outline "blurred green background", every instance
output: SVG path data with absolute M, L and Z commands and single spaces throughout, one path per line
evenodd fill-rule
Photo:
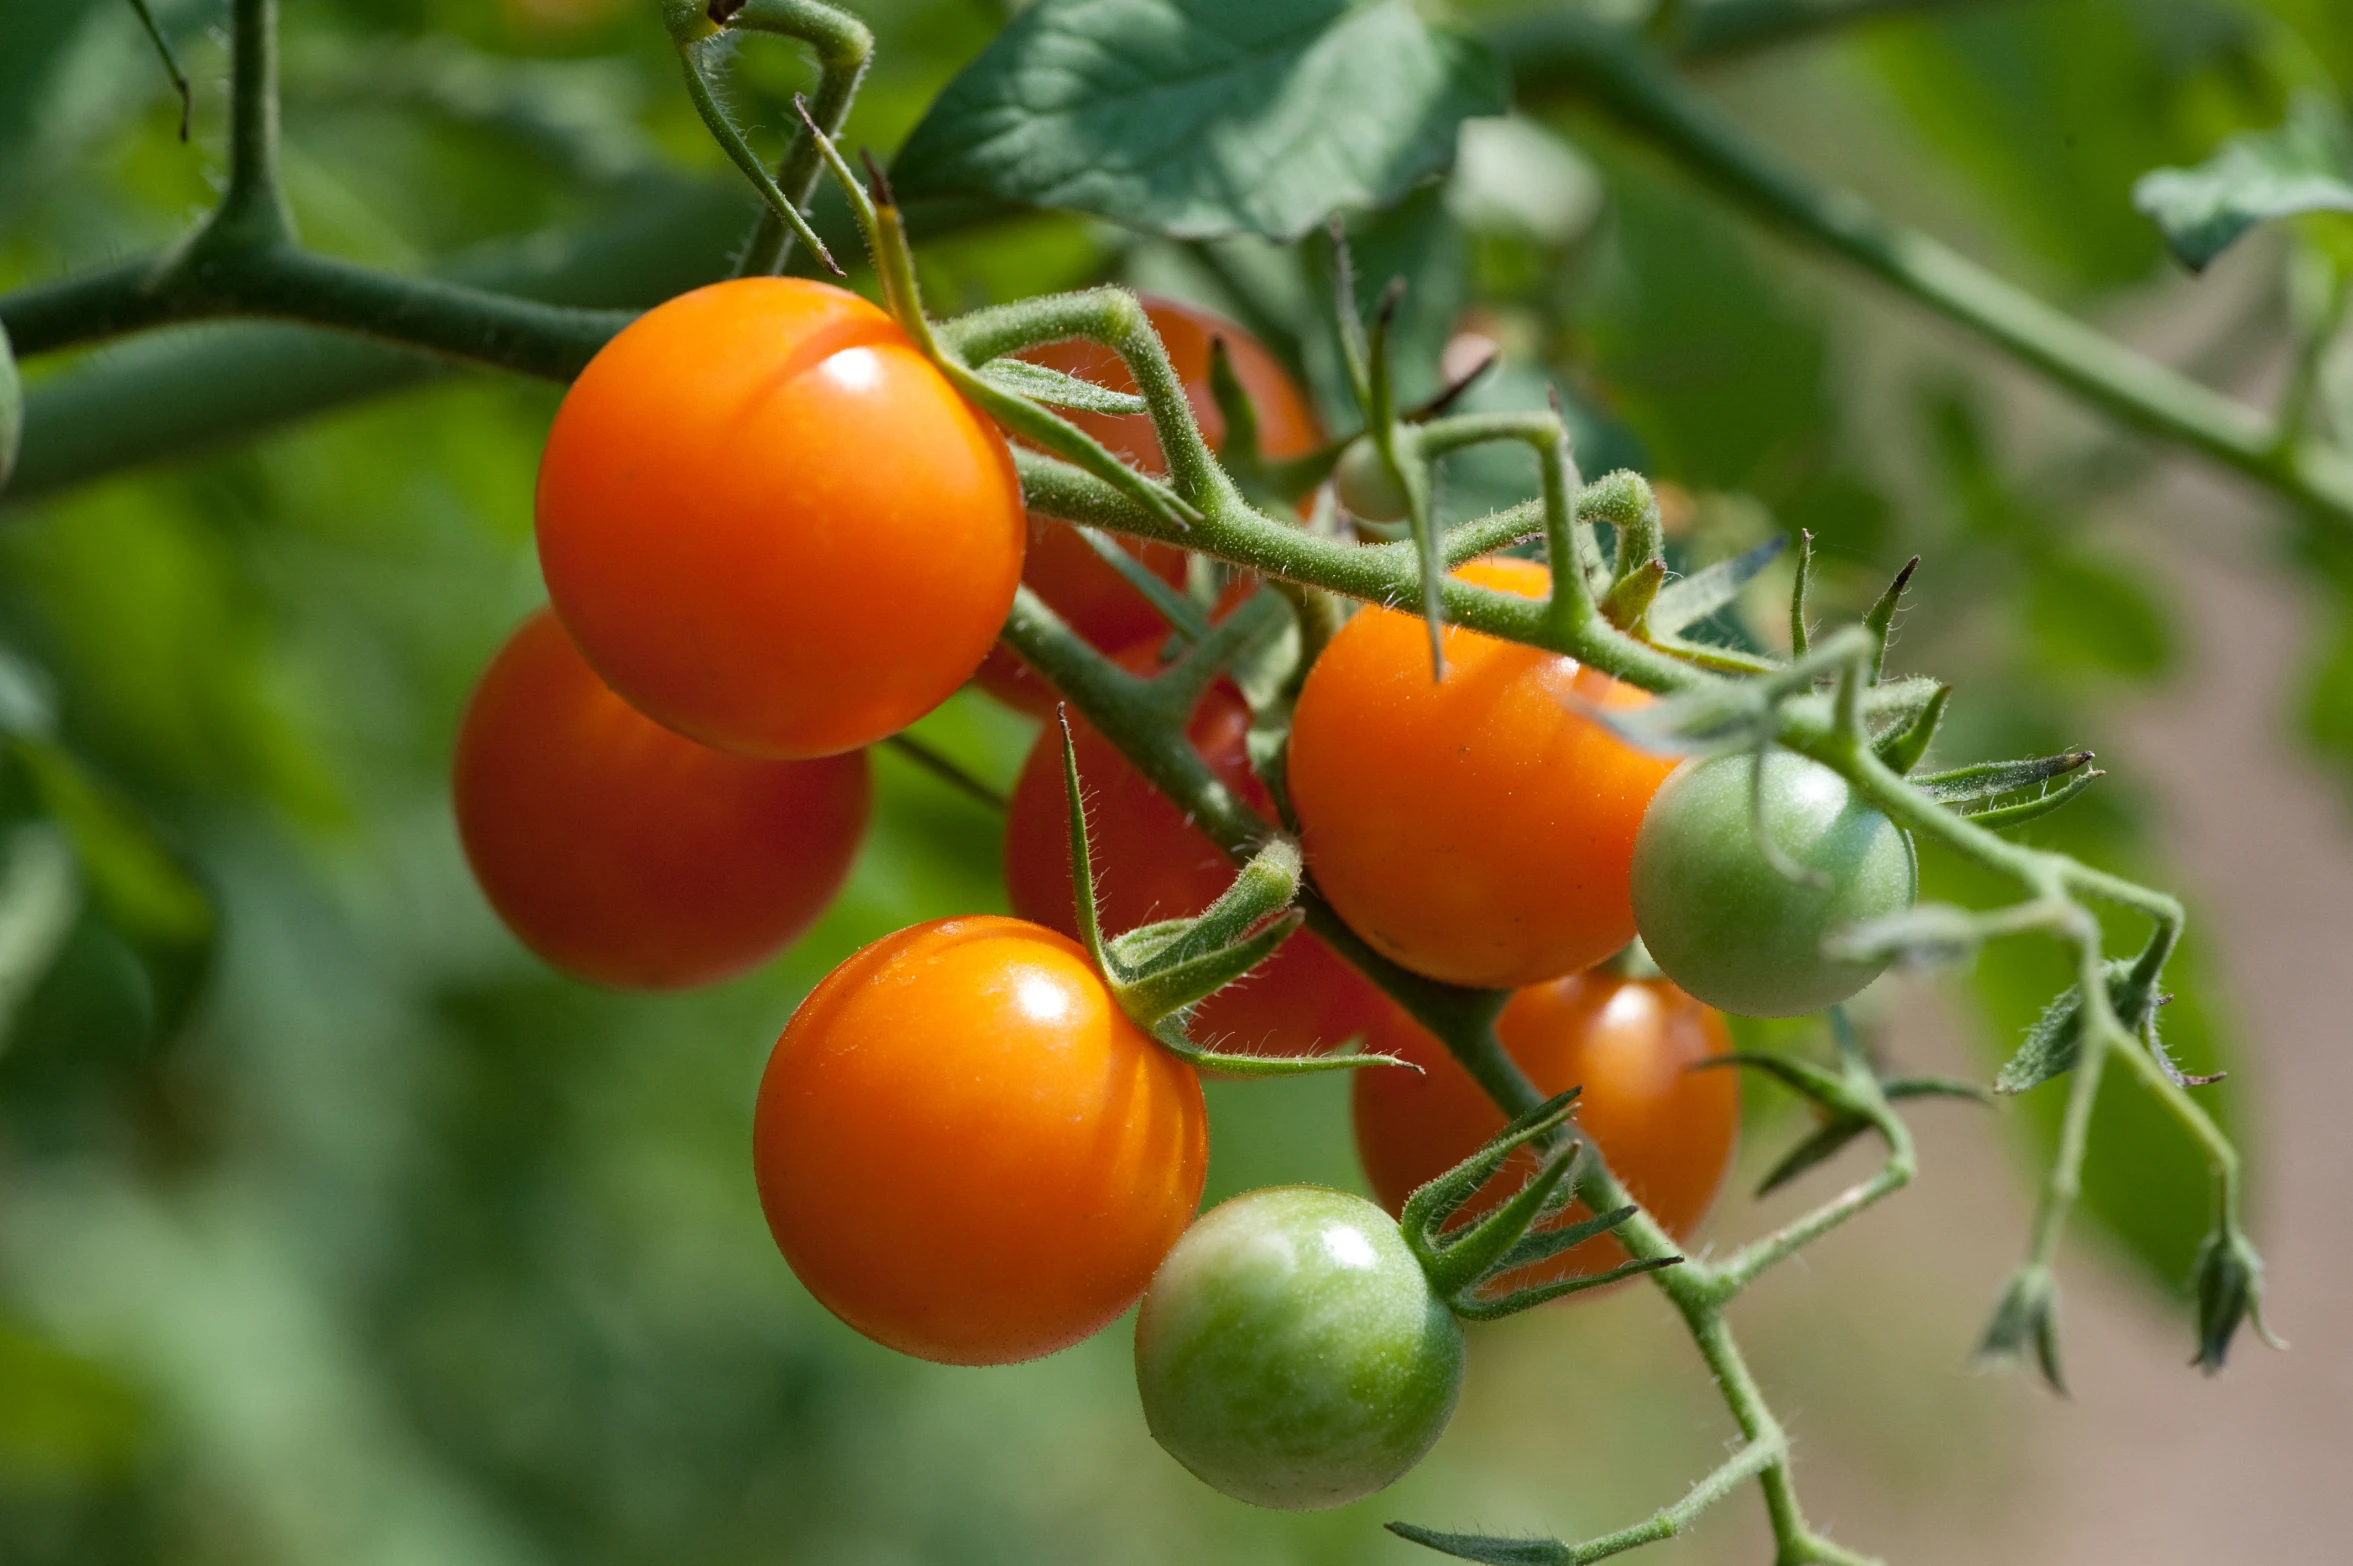
M 746 1159 L 751 1093 L 768 1045 L 801 992 L 855 946 L 907 921 L 1003 906 L 993 816 L 892 755 L 878 754 L 879 818 L 846 894 L 813 934 L 763 972 L 709 994 L 655 999 L 597 993 L 547 972 L 503 933 L 469 882 L 450 823 L 444 773 L 471 679 L 539 592 L 529 533 L 533 469 L 555 388 L 415 366 L 400 393 L 83 483 L 67 463 L 0 510 L 0 723 L 17 736 L 1 788 L 11 909 L 49 912 L 48 963 L 0 979 L 0 1563 L 992 1563 L 1415 1560 L 1380 1519 L 1591 1534 L 1647 1513 L 1713 1460 L 1729 1430 L 1658 1304 L 1638 1290 L 1483 1331 L 1464 1414 L 1431 1463 L 1385 1497 L 1318 1518 L 1262 1515 L 1211 1494 L 1156 1452 L 1136 1416 L 1123 1327 L 1045 1363 L 980 1373 L 905 1362 L 842 1329 L 800 1291 L 765 1237 Z M 2185 679 L 2196 653 L 2162 530 L 2135 527 L 2157 457 L 1841 275 L 1762 239 L 1568 99 L 1538 117 L 1472 123 L 1451 177 L 1353 225 L 1367 292 L 1405 271 L 1408 394 L 1435 382 L 1441 345 L 1467 331 L 1503 346 L 1484 406 L 1569 399 L 1587 472 L 1627 463 L 1665 482 L 1686 559 L 1808 527 L 1824 562 L 1821 614 L 1859 611 L 1910 553 L 1927 556 L 1894 661 L 1959 681 L 1947 761 L 2110 739 L 2113 713 Z M 1710 69 L 1706 86 L 1771 145 L 2215 379 L 2258 380 L 2288 340 L 2294 255 L 2272 234 L 2192 286 L 2128 202 L 2133 178 L 2279 120 L 2291 91 L 2353 84 L 2353 13 L 2335 0 L 2046 0 L 1940 7 Z M 305 0 L 286 14 L 286 179 L 304 237 L 321 250 L 397 269 L 498 258 L 581 228 L 580 298 L 637 303 L 718 272 L 750 209 L 686 102 L 652 8 L 624 0 Z M 1889 1495 L 1872 1548 L 1920 1559 L 2029 1467 L 2016 1398 L 1953 1374 L 2017 1242 L 2025 1171 L 1976 1161 L 1994 1232 L 1943 1236 L 1887 1216 L 1829 1304 L 1758 1306 L 1772 1391 L 1843 1488 Z M 145 36 L 120 0 L 0 0 L 0 290 L 167 244 L 208 201 L 223 165 L 223 5 L 159 0 L 198 90 L 191 144 Z M 1074 215 L 1030 215 L 964 227 L 924 247 L 925 282 L 941 312 L 1106 278 L 1196 298 L 1258 328 L 1341 415 L 1315 248 L 1155 240 Z M 2206 1221 L 2200 1166 L 2126 1082 L 2102 1102 L 2082 1250 L 2163 1317 Z M 2300 616 L 2299 697 L 2269 731 L 2325 769 L 2353 754 L 2353 562 L 2288 518 L 2255 529 L 2256 579 Z M 1211 1198 L 1279 1180 L 1355 1185 L 1340 1082 L 1215 1086 Z M 888 150 L 1005 19 L 987 0 L 859 5 L 881 43 L 850 137 Z M 1949 986 L 1889 985 L 1875 1011 L 1900 1042 L 1959 1017 L 1969 1052 L 1927 1062 L 1986 1072 L 2065 977 L 2053 953 L 2019 946 Z M 2194 940 L 2166 1020 L 2184 1065 L 2235 1073 L 2213 1098 L 2267 1166 L 2247 1094 L 2268 1059 Z M 2176 870 L 2145 786 L 2122 774 L 2029 835 L 2161 883 Z M 83 376 L 118 390 L 225 339 L 195 328 L 27 368 L 35 398 Z M 967 692 L 921 729 L 986 777 L 1011 778 L 1029 726 Z M 782 43 L 752 43 L 730 76 L 730 100 L 772 154 L 806 69 Z M 1457 514 L 1518 497 L 1532 477 L 1501 462 L 1448 475 Z M 1746 1496 L 1678 1557 L 1757 1557 Z M 1804 1128 L 1760 1095 L 1744 1164 L 1753 1175 Z M 79 895 L 37 893 L 60 833 L 80 852 Z M 2029 1156 L 2060 1089 L 2003 1111 Z M 2145 1373 L 2179 1382 L 2188 1328 L 2169 1320 Z M 1999 896 L 1958 865 L 1928 865 L 1937 896 Z M 144 417 L 128 400 L 76 404 L 90 430 Z M 1718 1232 L 1767 1222 L 1734 1182 Z M 1744 611 L 1770 643 L 1784 575 Z

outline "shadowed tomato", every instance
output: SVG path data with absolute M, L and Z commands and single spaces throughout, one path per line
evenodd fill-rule
M 1144 302 L 1209 446 L 1221 450 L 1226 430 L 1210 384 L 1210 343 L 1222 338 L 1237 378 L 1258 417 L 1260 450 L 1272 460 L 1305 455 L 1324 439 L 1310 403 L 1278 361 L 1254 337 L 1211 313 L 1169 300 L 1147 297 Z M 1149 601 L 1064 523 L 1032 515 L 1023 580 L 1083 638 L 1105 651 L 1120 649 L 1166 628 Z M 1149 415 L 1118 416 L 1073 412 L 1066 415 L 1111 450 L 1150 474 L 1165 472 L 1165 462 Z M 1043 717 L 1051 713 L 1054 697 L 1048 685 L 1007 647 L 994 648 L 976 676 L 984 689 L 1010 705 Z M 1134 382 L 1116 353 L 1090 341 L 1072 340 L 1027 351 L 1021 356 L 1120 392 L 1133 392 Z M 1185 552 L 1169 545 L 1127 539 L 1122 543 L 1159 577 L 1180 589 L 1185 581 Z
M 517 937 L 554 965 L 596 983 L 661 989 L 709 983 L 755 965 L 797 937 L 828 906 L 856 853 L 870 809 L 870 780 L 864 752 L 804 761 L 761 761 L 717 751 L 681 737 L 640 714 L 596 679 L 552 615 L 542 611 L 527 620 L 490 663 L 469 705 L 457 744 L 453 791 L 458 826 L 476 879 Z
M 1443 632 L 1446 678 L 1433 682 L 1425 621 L 1412 614 L 1367 607 L 1350 620 L 1314 663 L 1299 698 L 1289 749 L 1288 784 L 1310 867 L 1331 907 L 1369 944 L 1406 968 L 1450 983 L 1511 988 L 1583 969 L 1622 947 L 1635 934 L 1628 869 L 1643 813 L 1673 762 L 1632 750 L 1575 708 L 1648 702 L 1648 695 L 1557 655 L 1449 626 Z M 1531 561 L 1493 558 L 1455 573 L 1473 584 L 1529 598 L 1549 591 L 1549 572 Z
M 1215 842 L 1133 768 L 1111 743 L 1073 714 L 1074 747 L 1087 800 L 1101 922 L 1106 934 L 1200 913 L 1231 884 L 1237 868 Z M 1224 1049 L 1275 1054 L 1305 1054 L 1336 1047 L 1369 1025 L 1386 1004 L 1379 991 L 1312 934 L 1302 931 L 1246 978 L 1204 1001 L 1192 1020 L 1194 1041 Z M 1012 907 L 1023 917 L 1076 936 L 1061 731 L 1050 723 L 1034 744 L 1009 803 L 1004 852 L 1005 876 Z M 1271 819 L 1273 802 L 1247 762 L 1248 711 L 1237 690 L 1222 680 L 1205 695 L 1189 723 L 1188 735 L 1215 775 L 1254 809 Z M 1118 661 L 1139 674 L 1156 666 L 1158 641 L 1129 649 Z
M 1022 920 L 985 916 L 915 925 L 864 948 L 822 981 L 783 1030 L 762 1079 L 755 1114 L 753 1157 L 761 1201 L 777 1244 L 803 1285 L 844 1323 L 891 1348 L 944 1364 L 1004 1364 L 1049 1354 L 1095 1333 L 1134 1303 L 1196 1212 L 1207 1164 L 1206 1111 L 1196 1073 L 1130 1022 L 1075 942 Z
M 929 710 L 968 679 L 1000 631 L 1020 574 L 1027 531 L 1010 453 L 995 426 L 971 408 L 885 313 L 845 290 L 800 279 L 759 277 L 714 284 L 671 299 L 632 322 L 596 355 L 567 393 L 548 436 L 536 494 L 537 540 L 552 605 L 588 661 L 617 692 L 657 721 L 704 743 L 764 758 L 839 753 L 886 737 Z
M 1575 1117 L 1635 1199 L 1678 1239 L 1691 1233 L 1707 1213 L 1730 1162 L 1738 1123 L 1738 1086 L 1732 1071 L 1690 1069 L 1732 1047 L 1721 1017 L 1664 980 L 1628 980 L 1595 971 L 1525 988 L 1512 995 L 1497 1021 L 1498 1040 L 1540 1091 L 1547 1096 L 1582 1086 Z M 1468 1156 L 1505 1127 L 1506 1118 L 1441 1044 L 1403 1012 L 1393 1007 L 1369 1034 L 1366 1048 L 1395 1054 L 1423 1068 L 1422 1076 L 1399 1070 L 1360 1070 L 1353 1079 L 1353 1112 L 1360 1161 L 1382 1205 L 1396 1214 L 1412 1191 Z M 1503 1280 L 1509 1288 L 1606 1271 L 1627 1259 L 1615 1238 L 1603 1234 Z M 1491 1209 L 1521 1186 L 1537 1167 L 1533 1155 L 1522 1149 L 1466 1205 L 1459 1223 Z M 1577 1204 L 1561 1222 L 1590 1216 Z

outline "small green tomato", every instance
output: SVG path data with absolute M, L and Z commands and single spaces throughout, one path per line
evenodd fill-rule
M 1380 1490 L 1415 1466 L 1442 1432 L 1456 1403 L 1463 1366 L 1462 1332 L 1388 1214 L 1358 1197 L 1317 1187 L 1280 1187 L 1251 1192 L 1222 1204 L 1194 1224 L 1162 1263 L 1144 1299 L 1135 1334 L 1138 1384 L 1148 1428 L 1161 1445 L 1199 1478 L 1232 1497 L 1274 1509 L 1311 1510 L 1341 1505 Z
M 1407 519 L 1408 497 L 1371 442 L 1361 436 L 1345 448 L 1334 470 L 1335 493 L 1340 503 L 1352 516 L 1378 523 L 1391 523 Z
M 1756 839 L 1751 799 L 1754 758 L 1746 752 L 1687 763 L 1669 776 L 1648 807 L 1634 846 L 1631 883 L 1635 923 L 1652 958 L 1675 984 L 1709 1006 L 1736 1014 L 1773 1017 L 1802 1015 L 1845 1000 L 1875 978 L 1885 964 L 1836 960 L 1823 951 L 1824 938 L 1847 926 L 1901 912 L 1913 905 L 1917 869 L 1910 838 L 1876 809 L 1851 797 L 1846 780 L 1824 766 L 1779 748 L 1768 754 L 1761 780 L 1763 826 L 1784 859 L 1810 873 L 1812 880 L 1793 879 L 1765 856 Z

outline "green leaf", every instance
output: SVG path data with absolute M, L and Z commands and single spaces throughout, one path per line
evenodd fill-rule
M 1650 608 L 1649 627 L 1654 634 L 1677 633 L 1713 615 L 1733 601 L 1745 587 L 1787 548 L 1787 535 L 1777 534 L 1737 556 L 1715 563 L 1702 570 L 1664 585 Z
M 1023 13 L 942 93 L 893 164 L 892 179 L 902 199 L 981 198 L 1084 211 L 1175 237 L 1205 238 L 1244 233 L 1294 240 L 1339 208 L 1387 206 L 1452 161 L 1462 120 L 1502 112 L 1508 100 L 1501 69 L 1482 43 L 1462 32 L 1427 22 L 1404 0 L 1350 6 L 1345 0 L 1041 0 Z
M 2134 186 L 2134 205 L 2158 224 L 2174 256 L 2193 271 L 2201 270 L 2246 232 L 2262 222 L 2313 212 L 2353 213 L 2353 127 L 2335 106 L 2315 93 L 2297 96 L 2285 121 L 2276 129 L 2232 138 L 2209 160 L 2193 168 L 2164 168 L 2143 176 Z

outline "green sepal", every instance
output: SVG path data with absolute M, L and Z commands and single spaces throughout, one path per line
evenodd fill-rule
M 2250 1321 L 2261 1341 L 2276 1349 L 2286 1347 L 2267 1327 L 2262 1317 L 2263 1262 L 2234 1220 L 2226 1216 L 2202 1241 L 2193 1270 L 2198 1347 L 2191 1363 L 2210 1375 L 2219 1373 L 2240 1323 Z
M 1810 648 L 1811 638 L 1807 618 L 1807 603 L 1813 559 L 1811 531 L 1800 530 L 1799 548 L 1792 588 L 1789 618 L 1792 658 L 1803 656 Z
M 1569 1547 L 1557 1540 L 1546 1538 L 1518 1538 L 1451 1533 L 1433 1530 L 1396 1520 L 1383 1525 L 1391 1534 L 1451 1557 L 1496 1566 L 1567 1566 L 1575 1559 Z
M 959 392 L 1006 431 L 1068 461 L 1105 482 L 1176 531 L 1188 531 L 1201 513 L 1171 490 L 1125 464 L 1092 436 L 1029 398 L 1001 388 L 970 367 L 943 353 L 934 361 Z
M 1572 1142 L 1543 1161 L 1536 1173 L 1502 1204 L 1446 1237 L 1424 1232 L 1431 1249 L 1424 1263 L 1434 1289 L 1451 1304 L 1457 1303 L 1494 1274 L 1508 1253 L 1524 1240 L 1535 1223 L 1557 1208 L 1552 1199 L 1573 1172 L 1583 1150 L 1581 1143 Z
M 1682 1264 L 1687 1258 L 1679 1255 L 1630 1261 L 1600 1274 L 1567 1278 L 1519 1289 L 1497 1298 L 1473 1295 L 1449 1302 L 1456 1315 L 1472 1321 L 1492 1321 L 1528 1310 L 1574 1293 L 1608 1286 L 1632 1277 Z
M 1651 627 L 1641 632 L 1641 639 L 1648 645 L 1679 660 L 1713 672 L 1747 676 L 1772 673 L 1782 666 L 1771 658 L 1731 648 L 1691 641 L 1669 634 L 1663 634 Z
M 1400 1227 L 1418 1255 L 1437 1246 L 1440 1228 L 1501 1166 L 1513 1150 L 1565 1124 L 1581 1089 L 1572 1088 L 1519 1117 L 1467 1158 L 1412 1192 L 1399 1215 Z
M 1994 1092 L 2004 1095 L 2020 1094 L 2073 1069 L 2080 1051 L 2082 988 L 2074 984 L 2054 998 L 2027 1032 L 2020 1046 L 1995 1077 Z M 2134 962 L 2121 958 L 2109 960 L 2103 967 L 2111 1004 L 2127 1032 L 2139 1032 L 2152 1023 L 2160 999 L 2156 994 L 2133 983 Z
M 1111 942 L 1113 952 L 1139 977 L 1171 970 L 1236 944 L 1271 920 L 1298 911 L 1292 907 L 1301 883 L 1304 862 L 1296 842 L 1278 838 L 1265 845 L 1241 870 L 1209 908 L 1185 921 L 1175 939 L 1155 944 L 1147 961 L 1131 961 L 1122 939 Z M 1161 929 L 1166 922 L 1148 928 Z
M 1874 752 L 1880 762 L 1899 775 L 1909 774 L 1924 756 L 1945 714 L 1951 694 L 1951 687 L 1940 685 L 1931 699 L 1909 722 L 1889 731 L 1874 741 Z
M 1708 618 L 1733 601 L 1742 590 L 1787 548 L 1786 536 L 1777 534 L 1760 545 L 1663 586 L 1651 607 L 1649 625 L 1653 637 L 1671 635 Z
M 1382 1053 L 1363 1053 L 1347 1048 L 1313 1055 L 1274 1056 L 1203 1049 L 1191 1041 L 1181 1017 L 1169 1017 L 1151 1031 L 1157 1043 L 1199 1069 L 1237 1077 L 1290 1077 L 1369 1067 L 1391 1066 L 1419 1072 L 1421 1068 L 1408 1060 Z
M 2012 1277 L 1977 1348 L 1974 1361 L 1985 1369 L 2011 1369 L 2024 1362 L 2030 1353 L 2047 1386 L 2062 1396 L 2068 1395 L 2061 1359 L 2058 1315 L 2059 1291 L 2057 1282 L 2047 1266 L 2029 1262 Z
M 1872 1129 L 1870 1122 L 1859 1116 L 1839 1115 L 1825 1121 L 1812 1133 L 1797 1144 L 1774 1165 L 1760 1181 L 1754 1193 L 1758 1198 L 1764 1197 L 1833 1157 L 1857 1137 Z
M 1210 622 L 1191 598 L 1176 589 L 1106 532 L 1079 524 L 1072 524 L 1087 547 L 1143 597 L 1180 637 L 1197 644 L 1210 634 Z
M 1883 671 L 1888 642 L 1893 620 L 1906 586 L 1921 562 L 1921 557 L 1915 554 L 1899 571 L 1881 597 L 1865 615 L 1863 624 L 1874 640 L 1869 672 L 1870 679 L 1877 683 Z
M 1987 828 L 1998 830 L 2018 826 L 2050 814 L 2062 807 L 2106 774 L 2099 768 L 2086 768 L 2057 788 L 2014 804 L 1960 812 L 1965 819 Z
M 1692 1064 L 1692 1070 L 1730 1068 L 1756 1070 L 1771 1076 L 1802 1096 L 1839 1112 L 1849 1112 L 1853 1107 L 1852 1095 L 1840 1077 L 1823 1067 L 1795 1057 L 1763 1052 L 1735 1051 L 1711 1056 Z
M 1294 908 L 1285 910 L 1249 936 L 1198 953 L 1172 958 L 1167 952 L 1190 941 L 1189 933 L 1161 952 L 1147 972 L 1128 971 L 1109 980 L 1109 987 L 1124 1012 L 1150 1031 L 1164 1020 L 1185 1011 L 1242 977 L 1268 958 L 1303 925 L 1304 913 Z M 1116 961 L 1123 958 L 1116 940 L 1110 947 Z
M 1637 1209 L 1630 1204 L 1556 1228 L 1532 1229 L 1521 1237 L 1488 1269 L 1489 1278 L 1500 1278 L 1549 1259 L 1614 1229 L 1633 1216 Z M 1573 1193 L 1557 1192 L 1546 1203 L 1540 1218 L 1551 1217 L 1566 1209 L 1573 1200 Z
M 1989 804 L 2005 796 L 2038 787 L 2085 766 L 2096 758 L 2090 750 L 2073 750 L 2044 757 L 1980 763 L 1912 778 L 1912 784 L 1938 803 L 1968 814 L 1966 807 Z
M 973 372 L 1005 392 L 1051 407 L 1112 416 L 1140 415 L 1149 412 L 1149 405 L 1140 395 L 1117 392 L 1051 367 L 1016 358 L 999 357 L 981 365 Z
M 1602 616 L 1613 626 L 1621 630 L 1634 630 L 1642 624 L 1665 579 L 1665 566 L 1662 560 L 1654 558 L 1639 563 L 1630 573 L 1618 578 L 1600 602 Z
M 1882 1080 L 1879 1091 L 1890 1101 L 1929 1097 L 1944 1097 L 1964 1100 L 1991 1107 L 1995 1101 L 1992 1091 L 1983 1085 L 1963 1079 L 1935 1076 L 1910 1076 Z

